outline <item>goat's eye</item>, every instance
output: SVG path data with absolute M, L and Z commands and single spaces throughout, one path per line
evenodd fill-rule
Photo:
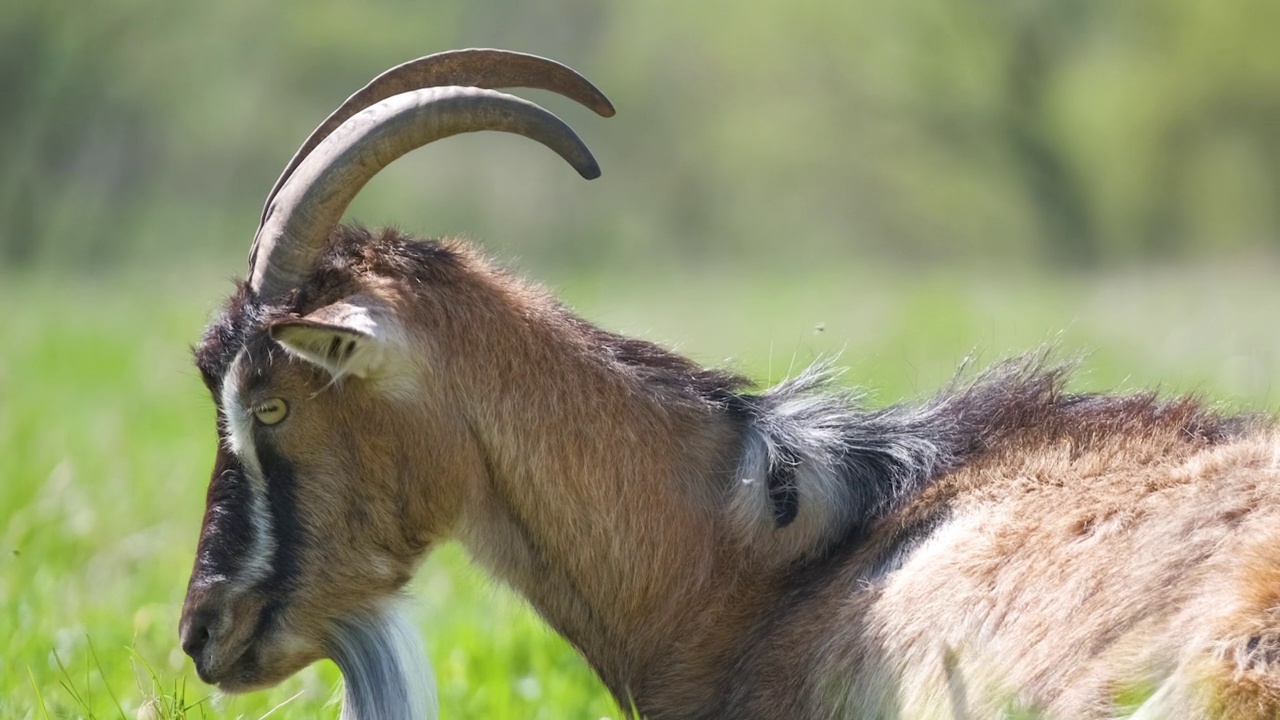
M 273 425 L 282 421 L 288 415 L 288 407 L 284 400 L 277 398 L 271 398 L 266 400 L 254 408 L 253 412 L 257 420 L 264 425 Z

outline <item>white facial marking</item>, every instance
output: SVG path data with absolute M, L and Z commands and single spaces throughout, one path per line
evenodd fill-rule
M 240 461 L 250 488 L 250 520 L 254 528 L 254 536 L 251 550 L 243 560 L 242 571 L 235 580 L 246 588 L 267 577 L 270 572 L 276 548 L 276 542 L 268 508 L 266 482 L 253 443 L 253 413 L 240 398 L 239 369 L 246 353 L 243 349 L 232 363 L 223 379 L 221 402 L 226 421 L 225 434 L 228 448 Z

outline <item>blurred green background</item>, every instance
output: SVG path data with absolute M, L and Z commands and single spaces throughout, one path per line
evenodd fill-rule
M 470 236 L 515 270 L 542 280 L 590 319 L 773 382 L 833 352 L 877 405 L 927 395 L 972 354 L 978 365 L 1053 342 L 1064 357 L 1083 356 L 1077 387 L 1196 391 L 1228 406 L 1275 410 L 1280 348 L 1280 4 L 1272 0 L 1059 0 L 1052 2 L 905 0 L 797 0 L 774 2 L 404 0 L 180 3 L 116 0 L 77 3 L 7 0 L 0 15 L 0 718 L 181 716 L 164 698 L 209 696 L 175 646 L 177 615 L 191 561 L 214 447 L 212 410 L 186 352 L 243 265 L 264 195 L 298 143 L 343 98 L 385 67 L 441 49 L 492 45 L 550 56 L 581 70 L 614 100 L 619 115 L 606 121 L 547 93 L 526 92 L 572 123 L 597 153 L 605 176 L 586 184 L 546 150 L 519 138 L 487 134 L 452 139 L 396 163 L 368 186 L 349 214 L 369 224 L 394 223 L 415 234 Z M 454 547 L 432 559 L 413 587 L 447 717 L 592 718 L 617 714 L 580 661 L 517 601 L 485 580 Z M 322 663 L 272 692 L 200 702 L 193 716 L 258 718 L 286 700 L 271 717 L 336 717 L 334 668 Z M 156 716 L 138 709 L 157 696 Z
M 462 231 L 549 263 L 593 266 L 618 258 L 647 263 L 716 263 L 727 257 L 854 262 L 872 257 L 938 264 L 961 258 L 1030 259 L 1061 268 L 1280 249 L 1280 9 L 1273 0 L 1010 1 L 789 0 L 785 2 L 554 0 L 536 3 L 462 1 L 346 3 L 306 0 L 163 3 L 152 0 L 107 0 L 78 4 L 9 0 L 0 16 L 0 198 L 0 257 L 8 268 L 35 262 L 92 268 L 133 263 L 144 255 L 182 262 L 197 253 L 228 263 L 241 258 L 266 189 L 303 136 L 349 93 L 386 67 L 444 47 L 499 46 L 551 56 L 583 71 L 614 99 L 620 114 L 606 122 L 564 102 L 553 102 L 598 151 L 606 175 L 589 188 L 527 141 L 504 137 L 464 138 L 406 160 L 364 193 L 355 214 L 431 233 Z

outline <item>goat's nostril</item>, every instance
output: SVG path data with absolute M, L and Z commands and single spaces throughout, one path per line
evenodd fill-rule
M 207 611 L 197 611 L 183 629 L 181 643 L 183 651 L 195 660 L 199 660 L 201 654 L 211 638 L 211 628 L 214 619 L 213 614 Z

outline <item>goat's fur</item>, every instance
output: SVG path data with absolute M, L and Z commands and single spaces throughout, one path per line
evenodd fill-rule
M 919 405 L 866 410 L 819 369 L 759 394 L 737 375 L 706 369 L 647 342 L 623 338 L 582 321 L 542 292 L 496 269 L 464 244 L 344 227 L 336 229 L 320 267 L 295 294 L 267 306 L 242 287 L 196 349 L 196 361 L 217 399 L 232 370 L 246 402 L 267 395 L 287 398 L 294 410 L 279 429 L 254 429 L 257 452 L 288 459 L 290 486 L 269 497 L 277 536 L 272 568 L 283 580 L 260 600 L 290 651 L 278 665 L 260 650 L 256 665 L 269 680 L 335 648 L 354 695 L 373 697 L 367 683 L 420 671 L 409 661 L 377 666 L 377 633 L 349 633 L 401 587 L 433 543 L 457 538 L 476 560 L 524 594 L 548 623 L 577 646 L 621 704 L 653 718 L 991 717 L 1025 708 L 1053 717 L 1275 717 L 1280 708 L 1280 438 L 1270 418 L 1218 414 L 1192 398 L 1070 394 L 1067 371 L 1038 355 L 1002 364 Z M 206 537 L 237 537 L 216 512 L 215 496 L 233 491 L 211 486 Z

